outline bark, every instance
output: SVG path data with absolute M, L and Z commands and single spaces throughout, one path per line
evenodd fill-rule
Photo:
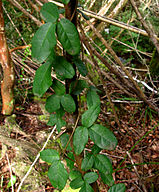
M 11 115 L 13 111 L 14 105 L 13 91 L 14 83 L 14 74 L 13 63 L 11 59 L 11 55 L 10 55 L 6 40 L 4 26 L 4 22 L 2 6 L 2 1 L 0 1 L 0 62 L 2 66 L 3 70 L 3 79 L 1 83 L 1 87 L 2 105 L 2 114 L 7 115 Z

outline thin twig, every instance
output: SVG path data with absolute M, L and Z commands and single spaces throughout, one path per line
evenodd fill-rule
M 145 192 L 147 192 L 147 190 L 144 184 L 141 180 L 140 176 L 135 165 L 133 160 L 129 152 L 128 151 L 126 152 L 131 161 L 133 167 L 137 176 L 138 176 L 140 184 L 141 184 L 144 191 Z
M 42 148 L 36 157 L 34 161 L 25 175 L 21 181 L 21 182 L 18 187 L 17 192 L 20 192 L 21 188 L 23 184 L 23 183 L 30 173 L 35 164 L 39 158 L 40 156 L 40 152 L 44 150 L 47 144 L 50 139 L 56 128 L 56 125 L 55 125 L 52 130 L 47 139 Z
M 10 162 L 8 156 L 7 152 L 6 155 L 6 156 L 9 167 L 10 175 L 10 179 L 12 188 L 12 192 L 14 192 L 13 179 L 12 170 Z
M 145 30 L 150 38 L 152 42 L 155 46 L 158 53 L 159 55 L 159 44 L 157 36 L 154 31 L 150 26 L 149 24 L 149 27 L 143 18 L 141 14 L 141 13 L 136 5 L 135 1 L 134 0 L 130 0 L 132 6 L 135 11 L 137 16 L 138 16 L 138 18 L 143 26 Z
M 66 150 L 72 138 L 76 128 L 79 120 L 80 114 L 78 114 L 78 116 L 74 126 L 72 132 L 66 145 L 63 151 L 62 157 L 63 156 L 64 156 L 66 152 Z

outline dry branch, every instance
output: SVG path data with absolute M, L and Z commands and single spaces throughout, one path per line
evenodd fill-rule
M 158 40 L 159 40 L 157 37 L 157 36 L 154 31 L 151 27 L 147 25 L 146 21 L 143 19 L 142 15 L 139 10 L 137 6 L 136 5 L 134 0 L 130 0 L 131 3 L 135 11 L 137 16 L 138 16 L 138 18 L 142 24 L 150 38 L 152 42 L 156 48 L 156 49 L 159 55 L 159 44 Z
M 82 8 L 80 8 L 76 9 L 81 11 L 86 15 L 92 18 L 98 19 L 99 20 L 113 25 L 127 30 L 130 31 L 140 34 L 144 36 L 148 36 L 147 37 L 149 36 L 147 32 L 146 31 L 133 26 L 127 24 L 116 20 L 114 19 L 109 18 L 104 16 L 97 15 L 97 14 L 91 11 L 86 10 Z M 61 7 L 64 7 L 62 3 L 57 2 L 53 0 L 49 0 L 47 1 L 55 3 L 57 6 Z M 158 40 L 159 40 L 159 37 L 156 36 L 155 38 Z
M 28 12 L 15 0 L 8 0 L 10 3 L 16 7 L 21 11 L 23 12 L 21 13 L 23 13 L 28 17 L 35 22 L 37 26 L 41 26 L 42 25 L 41 21 L 40 21 Z

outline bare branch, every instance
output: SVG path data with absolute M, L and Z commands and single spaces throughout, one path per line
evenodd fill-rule
M 142 15 L 139 10 L 137 6 L 136 5 L 134 0 L 130 0 L 131 3 L 138 17 L 138 18 L 146 31 L 148 34 L 152 42 L 156 48 L 156 49 L 159 55 L 159 44 L 157 36 L 154 31 L 151 27 L 147 25 L 146 21 L 143 19 Z

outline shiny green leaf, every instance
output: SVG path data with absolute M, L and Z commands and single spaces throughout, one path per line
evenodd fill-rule
M 113 171 L 112 165 L 110 159 L 105 155 L 99 154 L 95 156 L 95 159 L 94 168 L 98 169 L 99 171 L 105 174 L 111 174 Z
M 66 133 L 65 133 L 60 137 L 62 146 L 63 149 L 66 147 L 67 143 L 69 140 L 69 135 Z M 72 149 L 70 145 L 70 142 L 67 148 L 67 151 L 71 151 Z
M 60 110 L 60 103 L 61 97 L 55 94 L 53 95 L 52 95 L 47 98 L 45 107 L 48 112 L 51 113 L 57 111 L 59 108 Z
M 99 173 L 103 182 L 109 186 L 112 186 L 114 184 L 114 180 L 112 174 L 108 174 L 100 172 Z
M 71 95 L 67 94 L 65 96 L 64 94 L 61 98 L 61 104 L 65 110 L 66 111 L 72 113 L 70 112 L 75 112 L 76 108 L 76 106 L 74 100 Z
M 84 176 L 84 181 L 90 184 L 94 182 L 98 179 L 98 174 L 94 172 L 88 172 L 90 173 L 86 173 Z
M 53 66 L 55 70 L 55 71 L 60 79 L 63 80 L 67 78 L 68 79 L 74 78 L 72 77 L 75 75 L 75 71 L 71 63 L 70 63 L 64 59 L 65 58 L 61 56 L 57 56 L 54 61 Z
M 64 95 L 65 93 L 65 85 L 56 79 L 54 79 L 52 85 L 52 87 L 57 95 Z
M 56 150 L 51 149 L 47 149 L 40 152 L 40 158 L 44 161 L 48 163 L 53 163 L 53 161 L 56 161 L 60 159 L 59 154 Z
M 61 19 L 59 23 L 58 21 L 57 28 L 57 35 L 59 40 L 63 46 L 64 49 L 71 55 L 75 55 L 79 54 L 80 50 L 80 42 L 79 35 L 75 26 L 72 22 L 64 18 L 65 19 Z
M 53 186 L 54 187 L 60 189 L 58 190 L 62 190 L 65 186 L 68 178 L 68 174 L 65 168 L 64 169 L 64 165 L 59 161 L 54 161 L 50 168 L 49 167 L 48 176 L 49 178 L 51 183 Z
M 91 88 L 88 92 L 87 95 L 87 103 L 88 109 L 94 105 L 100 105 L 100 99 L 98 95 L 95 90 Z
M 73 62 L 74 60 L 74 63 L 76 66 L 80 74 L 85 77 L 87 75 L 88 71 L 86 66 L 83 62 L 82 60 L 77 57 L 74 57 Z
M 59 17 L 59 14 L 57 6 L 53 3 L 49 2 L 47 3 L 45 3 L 42 7 L 40 11 L 42 18 L 47 22 L 51 22 L 53 23 L 57 21 Z
M 81 188 L 79 192 L 94 192 L 94 191 L 90 185 L 86 182 L 85 182 L 83 186 Z
M 89 135 L 92 141 L 99 147 L 103 149 L 112 150 L 114 150 L 117 144 L 117 140 L 113 133 L 107 128 L 99 124 L 96 124 L 92 126 L 89 130 Z
M 70 185 L 72 189 L 77 189 L 81 187 L 84 183 L 84 182 L 81 176 L 80 176 L 78 177 L 77 177 L 73 180 L 71 181 Z
M 75 95 L 79 95 L 85 88 L 88 88 L 88 85 L 85 80 L 78 80 L 71 82 L 70 89 L 70 93 Z
M 52 64 L 48 62 L 46 62 L 46 63 L 40 66 L 37 70 L 34 78 L 33 87 L 33 91 L 34 95 L 36 95 L 40 97 L 47 91 L 52 84 L 51 72 Z
M 56 25 L 52 23 L 49 22 L 41 26 L 36 32 L 32 40 L 32 58 L 37 62 L 41 63 L 45 61 L 49 56 L 51 53 L 53 48 L 56 44 L 56 40 L 55 33 Z
M 86 127 L 90 127 L 96 120 L 100 112 L 100 106 L 98 105 L 94 105 L 92 106 L 85 112 L 84 113 L 82 116 L 82 125 Z
M 95 156 L 89 153 L 87 154 L 86 155 L 82 161 L 81 168 L 82 170 L 87 171 L 92 168 L 95 160 Z
M 88 129 L 85 127 L 80 126 L 76 128 L 73 138 L 73 144 L 75 153 L 78 155 L 82 152 L 85 146 L 88 141 Z

